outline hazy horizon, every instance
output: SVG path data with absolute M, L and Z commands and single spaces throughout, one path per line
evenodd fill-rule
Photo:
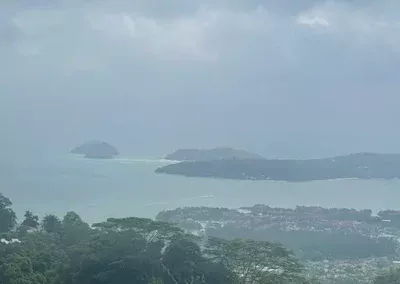
M 21 1 L 0 3 L 0 111 L 1 151 L 3 156 L 18 153 L 62 153 L 87 140 L 100 139 L 115 145 L 122 154 L 140 156 L 158 156 L 180 148 L 206 148 L 224 146 L 246 149 L 270 157 L 317 157 L 358 152 L 400 152 L 400 136 L 397 125 L 400 118 L 399 106 L 400 21 L 398 1 L 326 1 L 316 0 L 280 1 L 241 0 L 193 1 L 174 0 L 169 2 L 149 1 L 56 0 L 27 3 Z

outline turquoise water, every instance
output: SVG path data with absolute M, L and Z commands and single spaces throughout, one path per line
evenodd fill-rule
M 53 213 L 61 216 L 70 210 L 74 210 L 89 222 L 99 221 L 111 216 L 116 217 L 134 216 L 153 217 L 161 210 L 185 206 L 206 206 L 237 207 L 263 203 L 271 206 L 292 207 L 299 205 L 318 205 L 326 207 L 370 208 L 375 211 L 390 208 L 400 208 L 400 181 L 366 180 L 340 180 L 297 183 L 258 181 L 240 181 L 213 179 L 187 178 L 178 176 L 154 174 L 154 169 L 164 164 L 166 161 L 124 158 L 112 160 L 90 160 L 70 155 L 47 158 L 27 158 L 0 163 L 0 191 L 14 202 L 13 207 L 20 216 L 26 210 L 30 210 L 42 216 L 47 213 Z

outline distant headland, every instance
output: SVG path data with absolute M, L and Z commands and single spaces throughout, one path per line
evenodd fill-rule
M 212 160 L 235 159 L 265 159 L 265 158 L 257 154 L 252 153 L 244 150 L 229 148 L 231 147 L 217 147 L 219 148 L 207 149 L 180 149 L 176 151 L 165 156 L 164 159 L 168 160 L 177 161 L 208 161 Z
M 119 153 L 117 149 L 113 146 L 105 142 L 101 141 L 89 141 L 71 150 L 70 153 L 81 155 L 82 155 L 86 158 L 95 159 L 112 159 L 119 155 Z
M 231 158 L 223 159 L 198 158 L 190 161 L 174 157 L 182 162 L 168 165 L 156 169 L 155 173 L 162 173 L 180 175 L 191 177 L 200 177 L 219 178 L 243 180 L 262 180 L 285 181 L 293 182 L 323 180 L 351 178 L 366 179 L 393 179 L 400 178 L 400 154 L 357 153 L 353 154 L 326 158 L 302 160 L 288 159 L 233 159 Z

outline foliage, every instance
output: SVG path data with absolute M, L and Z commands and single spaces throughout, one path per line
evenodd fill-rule
M 400 282 L 400 269 L 392 269 L 388 272 L 378 276 L 375 278 L 373 283 L 376 284 L 399 284 Z
M 302 160 L 286 159 L 279 160 L 271 159 L 224 159 L 208 160 L 186 161 L 167 165 L 156 169 L 156 173 L 163 173 L 181 175 L 193 177 L 209 177 L 244 180 L 268 180 L 298 182 L 318 180 L 326 180 L 342 178 L 352 178 L 369 179 L 373 178 L 392 179 L 400 177 L 397 170 L 400 166 L 400 154 L 393 154 L 356 153 L 344 156 L 340 156 L 327 158 Z
M 25 218 L 23 222 L 22 223 L 23 226 L 26 226 L 32 228 L 38 228 L 39 224 L 39 218 L 36 214 L 35 216 L 31 211 L 26 211 L 24 215 Z
M 57 279 L 57 275 L 54 271 L 56 268 L 61 266 L 67 260 L 64 252 L 58 248 L 51 236 L 46 233 L 34 232 L 27 235 L 20 243 L 18 242 L 0 245 L 0 283 L 5 284 L 30 283 L 34 284 L 39 283 L 53 283 L 53 280 Z
M 302 283 L 306 280 L 301 276 L 302 267 L 294 257 L 292 253 L 279 244 L 275 243 L 254 241 L 253 240 L 235 239 L 231 241 L 214 238 L 210 238 L 207 245 L 206 253 L 215 261 L 226 267 L 229 271 L 233 272 L 235 276 L 232 283 L 243 284 L 248 283 L 252 284 L 259 283 Z
M 260 204 L 250 207 L 244 207 L 240 210 L 223 208 L 197 207 L 190 207 L 180 208 L 160 212 L 155 220 L 174 222 L 187 231 L 202 231 L 202 222 L 206 223 L 205 235 L 231 240 L 236 238 L 275 242 L 281 243 L 295 252 L 297 256 L 304 260 L 321 261 L 327 259 L 334 259 L 338 260 L 376 257 L 397 256 L 397 241 L 390 237 L 376 237 L 373 229 L 383 230 L 392 227 L 392 223 L 380 221 L 378 217 L 372 215 L 372 210 L 359 210 L 340 208 L 330 208 L 299 206 L 294 209 L 282 208 L 275 208 Z M 398 211 L 390 211 L 392 216 L 398 215 Z M 296 230 L 286 229 L 290 227 L 297 228 Z
M 3 233 L 8 232 L 13 229 L 16 225 L 17 218 L 15 212 L 11 209 L 12 203 L 9 198 L 5 197 L 1 192 L 0 195 L 0 233 Z
M 273 228 L 267 228 L 261 231 L 247 228 L 238 228 L 233 225 L 227 225 L 216 229 L 211 227 L 206 230 L 207 235 L 228 239 L 239 238 L 248 238 L 263 241 L 278 241 L 296 252 L 301 259 L 314 260 L 359 258 L 378 257 L 391 255 L 395 255 L 397 244 L 393 239 L 384 237 L 378 238 L 374 238 L 360 234 L 351 232 L 342 232 L 338 231 L 334 232 L 318 231 L 289 231 L 277 230 Z
M 41 226 L 43 230 L 47 232 L 48 233 L 58 233 L 61 231 L 62 225 L 61 221 L 60 220 L 57 216 L 50 214 L 48 214 L 43 218 Z
M 248 159 L 257 160 L 265 158 L 257 154 L 251 153 L 244 150 L 230 148 L 228 147 L 218 147 L 220 148 L 208 149 L 180 149 L 172 153 L 165 156 L 165 159 L 169 160 L 178 161 L 208 161 L 226 159 L 241 159 L 239 160 Z
M 0 284 L 123 284 L 127 283 L 144 284 L 236 284 L 301 283 L 305 281 L 301 274 L 303 269 L 291 252 L 278 244 L 246 240 L 224 240 L 213 238 L 205 241 L 187 233 L 173 224 L 149 219 L 132 217 L 126 218 L 111 218 L 91 226 L 84 222 L 76 212 L 69 212 L 60 220 L 56 215 L 46 215 L 39 226 L 35 215 L 27 210 L 22 228 L 28 227 L 37 229 L 21 232 L 8 230 L 3 237 L 7 240 L 0 243 Z M 12 203 L 3 197 L 3 208 L 8 208 Z M 19 235 L 19 241 L 12 240 Z
M 72 245 L 84 240 L 88 240 L 90 233 L 90 228 L 88 224 L 84 222 L 78 214 L 74 212 L 68 212 L 64 217 L 62 222 L 62 233 L 61 235 L 62 239 L 62 243 L 67 246 Z M 55 226 L 60 228 L 60 224 L 55 221 Z M 57 229 L 55 230 L 60 232 L 61 229 Z

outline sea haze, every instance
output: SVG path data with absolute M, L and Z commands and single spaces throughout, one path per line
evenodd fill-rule
M 14 208 L 21 217 L 26 209 L 42 216 L 47 213 L 53 213 L 62 216 L 68 211 L 74 210 L 89 222 L 99 221 L 112 216 L 116 217 L 137 216 L 153 218 L 161 210 L 185 206 L 237 207 L 258 204 L 281 207 L 294 207 L 298 205 L 317 205 L 325 207 L 342 207 L 359 209 L 368 208 L 374 211 L 390 208 L 395 209 L 399 207 L 397 200 L 400 200 L 400 180 L 337 180 L 296 183 L 265 181 L 242 181 L 200 178 L 191 178 L 153 173 L 156 168 L 169 162 L 156 159 L 139 159 L 124 157 L 113 160 L 91 160 L 71 155 L 36 158 L 28 157 L 17 159 L 0 167 L 0 184 L 1 192 L 12 200 Z

